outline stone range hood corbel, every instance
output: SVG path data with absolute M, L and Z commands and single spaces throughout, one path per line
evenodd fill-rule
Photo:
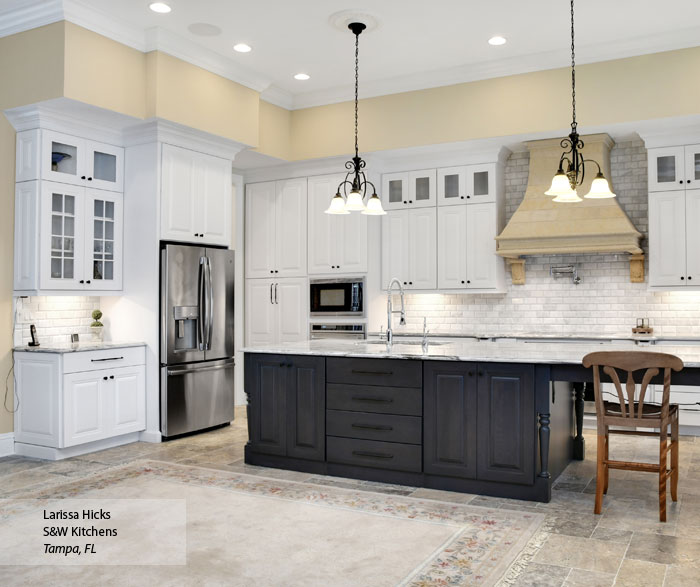
M 603 199 L 584 199 L 578 203 L 554 203 L 552 197 L 544 194 L 549 188 L 562 151 L 561 138 L 526 142 L 530 155 L 528 183 L 524 198 L 503 231 L 497 238 L 497 254 L 507 259 L 510 263 L 513 284 L 525 284 L 525 260 L 521 257 L 539 255 L 624 253 L 630 254 L 630 278 L 632 282 L 644 282 L 644 255 L 639 243 L 642 236 L 619 205 L 617 198 Z M 603 174 L 610 180 L 610 150 L 615 142 L 606 134 L 595 134 L 582 137 L 585 144 L 583 152 L 586 159 L 593 159 L 600 164 Z M 581 197 L 587 193 L 598 169 L 589 163 L 584 183 L 577 190 Z

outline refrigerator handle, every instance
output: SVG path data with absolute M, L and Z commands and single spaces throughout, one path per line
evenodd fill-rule
M 205 313 L 206 307 L 206 294 L 205 283 L 206 261 L 206 257 L 200 257 L 198 280 L 198 347 L 200 351 L 205 350 L 205 342 L 206 338 L 205 331 L 205 325 L 206 317 Z
M 211 265 L 211 260 L 206 256 L 207 297 L 207 333 L 206 346 L 205 350 L 211 350 L 211 346 L 213 329 L 213 313 L 214 309 L 213 296 L 212 270 Z

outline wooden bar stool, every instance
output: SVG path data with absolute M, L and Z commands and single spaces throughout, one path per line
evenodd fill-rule
M 608 492 L 609 468 L 659 473 L 659 515 L 662 522 L 666 522 L 666 482 L 669 475 L 671 479 L 671 496 L 673 501 L 677 501 L 679 442 L 678 406 L 669 403 L 671 378 L 671 370 L 679 371 L 684 367 L 681 359 L 673 355 L 655 352 L 632 351 L 628 352 L 596 352 L 586 355 L 582 362 L 585 368 L 593 367 L 594 386 L 597 420 L 597 460 L 596 493 L 594 512 L 600 515 L 602 508 L 603 494 Z M 623 434 L 645 436 L 658 436 L 660 441 L 659 464 L 609 460 L 609 434 Z M 650 382 L 658 373 L 663 369 L 663 393 L 661 405 L 645 404 L 645 395 Z M 600 368 L 614 383 L 620 403 L 604 401 L 601 388 Z M 635 402 L 636 386 L 633 373 L 644 369 L 638 398 Z M 617 369 L 628 372 L 625 384 L 626 398 L 618 374 Z M 660 432 L 646 432 L 628 428 L 658 428 Z M 671 453 L 671 468 L 667 469 L 667 457 L 669 449 Z M 668 428 L 670 424 L 671 430 L 671 444 L 667 444 Z M 610 430 L 609 426 L 625 427 L 627 430 Z

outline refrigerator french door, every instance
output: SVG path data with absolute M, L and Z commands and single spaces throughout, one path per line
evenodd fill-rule
M 169 244 L 163 246 L 161 254 L 161 358 L 161 433 L 166 438 L 205 429 L 232 421 L 234 412 L 234 251 L 193 245 L 179 245 Z

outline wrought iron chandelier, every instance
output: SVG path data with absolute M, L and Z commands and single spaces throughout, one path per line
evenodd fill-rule
M 551 187 L 544 195 L 555 196 L 553 202 L 573 203 L 582 201 L 575 189 L 582 184 L 585 176 L 585 163 L 591 163 L 596 165 L 598 172 L 591 185 L 591 190 L 583 197 L 593 199 L 612 198 L 616 196 L 611 190 L 608 182 L 602 172 L 599 164 L 593 159 L 584 159 L 581 151 L 584 147 L 584 143 L 580 138 L 577 131 L 576 110 L 575 64 L 574 23 L 574 0 L 571 0 L 571 73 L 572 97 L 572 114 L 571 133 L 561 141 L 561 147 L 565 149 L 560 158 L 559 167 L 552 181 Z
M 354 108 L 355 124 L 354 128 L 355 136 L 355 156 L 344 164 L 348 171 L 344 179 L 339 185 L 335 195 L 326 211 L 327 214 L 348 214 L 352 211 L 358 211 L 366 215 L 382 215 L 386 214 L 382 206 L 381 201 L 377 194 L 374 184 L 367 179 L 363 170 L 367 163 L 359 156 L 358 141 L 358 91 L 359 69 L 359 36 L 366 27 L 363 23 L 356 22 L 347 25 L 355 36 L 355 95 Z M 365 205 L 364 199 L 367 194 L 368 185 L 372 187 L 372 194 Z

